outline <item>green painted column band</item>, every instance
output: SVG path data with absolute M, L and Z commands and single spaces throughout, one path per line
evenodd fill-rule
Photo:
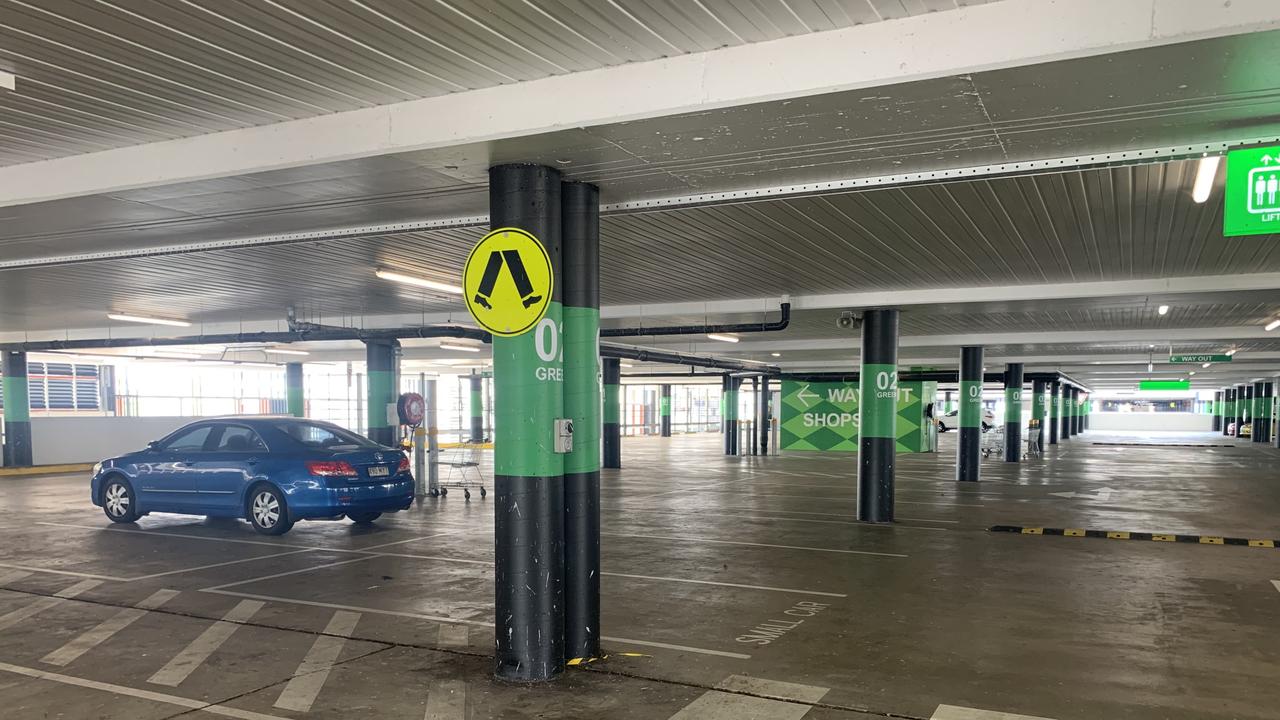
M 30 420 L 29 404 L 30 406 L 28 379 L 24 377 L 16 377 L 4 376 L 3 381 L 4 415 L 6 422 L 26 422 Z
M 977 380 L 960 380 L 959 414 L 959 426 L 963 428 L 980 428 L 982 420 L 982 382 Z
M 724 419 L 734 421 L 738 420 L 738 400 L 739 393 L 735 390 L 731 390 L 724 393 L 723 402 L 724 400 L 724 408 L 723 415 Z
M 394 384 L 395 371 L 377 370 L 368 370 L 367 375 L 368 392 L 367 403 L 367 428 L 383 428 L 391 426 L 387 418 L 387 404 L 395 402 L 396 396 Z
M 1051 393 L 1050 396 L 1050 419 L 1060 419 L 1061 415 L 1061 407 L 1059 394 Z
M 859 383 L 859 433 L 861 437 L 896 439 L 897 402 L 899 391 L 896 365 L 867 363 L 862 365 Z
M 552 301 L 545 316 L 533 330 L 516 337 L 493 336 L 493 354 L 496 407 L 495 432 L 501 438 L 495 447 L 494 471 L 496 475 L 532 477 L 556 477 L 564 474 L 564 455 L 554 453 L 554 419 L 564 417 L 563 358 L 561 354 L 563 311 L 560 301 Z
M 621 412 L 621 385 L 607 384 L 603 388 L 603 423 L 619 424 Z
M 599 309 L 585 307 L 563 307 L 564 331 L 564 416 L 571 419 L 574 425 L 573 451 L 565 456 L 564 473 L 585 473 L 599 470 L 601 465 L 601 368 L 598 342 L 599 332 Z
M 303 389 L 298 387 L 289 387 L 286 391 L 286 401 L 288 414 L 294 417 L 305 417 L 305 401 Z
M 1043 392 L 1033 392 L 1032 411 L 1032 418 L 1039 421 L 1042 426 L 1047 413 L 1046 403 L 1047 405 L 1048 395 Z
M 659 411 L 661 416 L 671 416 L 671 399 L 668 397 L 664 397 L 659 399 Z
M 1022 388 L 1006 388 L 1004 392 L 1005 396 L 1005 424 L 1011 423 L 1020 424 L 1022 420 Z

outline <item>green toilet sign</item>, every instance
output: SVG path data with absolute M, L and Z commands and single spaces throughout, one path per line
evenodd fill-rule
M 1238 236 L 1280 233 L 1280 146 L 1237 149 L 1230 151 L 1227 156 L 1226 183 L 1223 232 L 1225 236 Z

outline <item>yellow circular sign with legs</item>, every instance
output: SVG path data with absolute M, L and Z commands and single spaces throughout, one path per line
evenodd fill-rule
M 543 244 L 527 231 L 516 228 L 499 228 L 490 232 L 473 248 L 464 267 L 463 280 L 464 296 L 470 313 L 479 325 L 494 335 L 506 337 L 518 336 L 532 330 L 544 316 L 552 298 L 554 282 L 551 260 Z

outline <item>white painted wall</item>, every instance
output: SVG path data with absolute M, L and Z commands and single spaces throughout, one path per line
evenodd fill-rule
M 1165 431 L 1188 432 L 1212 432 L 1212 415 L 1191 413 L 1158 412 L 1148 413 L 1130 413 L 1094 412 L 1089 417 L 1090 431 Z
M 192 417 L 32 417 L 33 462 L 37 465 L 93 462 L 144 448 L 149 441 L 160 439 L 176 428 L 199 419 Z

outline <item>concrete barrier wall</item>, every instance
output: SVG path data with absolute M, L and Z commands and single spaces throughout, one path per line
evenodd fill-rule
M 180 426 L 199 419 L 192 417 L 32 417 L 33 461 L 38 465 L 92 462 L 144 448 L 149 441 L 159 439 Z
M 1095 412 L 1090 415 L 1090 431 L 1166 431 L 1189 432 L 1212 432 L 1212 415 L 1206 414 L 1166 412 L 1134 413 Z

